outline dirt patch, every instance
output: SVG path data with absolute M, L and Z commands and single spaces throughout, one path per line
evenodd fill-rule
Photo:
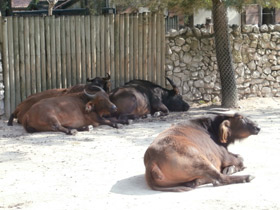
M 32 134 L 26 133 L 21 125 L 7 126 L 7 119 L 0 119 L 0 209 L 57 209 L 61 210 L 82 209 L 175 209 L 265 209 L 280 209 L 279 197 L 280 189 L 280 172 L 278 168 L 280 156 L 280 98 L 253 98 L 240 101 L 238 110 L 252 119 L 258 122 L 262 130 L 259 135 L 250 137 L 229 147 L 229 150 L 244 157 L 247 168 L 239 174 L 250 174 L 257 177 L 250 183 L 231 185 L 221 187 L 203 186 L 192 191 L 181 193 L 168 193 L 153 191 L 145 184 L 144 172 L 143 155 L 149 145 L 159 133 L 174 123 L 181 122 L 189 118 L 204 114 L 210 106 L 193 106 L 189 112 L 179 113 L 173 113 L 165 117 L 144 119 L 127 126 L 117 129 L 106 126 L 101 126 L 88 132 L 81 132 L 74 136 L 69 136 L 62 133 L 49 132 Z

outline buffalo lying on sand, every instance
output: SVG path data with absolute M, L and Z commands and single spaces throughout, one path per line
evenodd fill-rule
M 94 90 L 94 93 L 89 94 L 85 89 L 84 92 L 74 93 L 62 96 L 43 99 L 32 106 L 26 113 L 23 118 L 23 125 L 26 131 L 31 133 L 35 132 L 46 131 L 58 131 L 63 132 L 67 134 L 75 134 L 77 130 L 80 131 L 88 130 L 89 125 L 95 126 L 102 125 L 108 125 L 116 128 L 117 126 L 116 121 L 112 121 L 108 119 L 103 118 L 103 116 L 112 114 L 117 111 L 117 107 L 112 103 L 110 101 L 107 93 L 101 88 L 97 86 L 91 86 L 91 90 Z
M 145 154 L 144 159 L 146 170 L 146 180 L 148 184 L 152 189 L 162 191 L 186 191 L 191 190 L 203 184 L 211 183 L 215 186 L 239 183 L 250 182 L 254 177 L 249 175 L 229 176 L 231 174 L 244 169 L 243 160 L 239 155 L 232 154 L 227 150 L 227 146 L 239 139 L 244 139 L 251 135 L 257 135 L 261 129 L 253 122 L 239 113 L 222 113 L 216 112 L 216 114 L 190 120 L 184 123 L 172 126 L 158 135 L 158 136 L 148 148 Z
M 18 123 L 22 123 L 22 120 L 25 114 L 30 108 L 32 105 L 38 102 L 43 99 L 65 95 L 73 93 L 81 92 L 85 89 L 85 84 L 78 84 L 68 88 L 56 89 L 51 89 L 28 96 L 27 98 L 18 105 L 14 111 L 10 116 L 8 123 L 9 127 L 13 125 L 13 118 L 17 118 Z M 109 92 L 110 84 L 110 76 L 108 73 L 107 76 L 103 78 L 99 77 L 98 77 L 91 79 L 87 78 L 88 85 L 97 86 L 101 87 L 102 88 L 107 92 Z
M 143 80 L 133 80 L 127 83 L 123 86 L 115 89 L 110 93 L 110 100 L 118 107 L 118 111 L 115 114 L 116 117 L 125 119 L 133 119 L 145 116 L 148 114 L 153 114 L 159 111 L 164 115 L 168 115 L 169 111 L 188 111 L 189 107 L 188 103 L 184 101 L 182 97 L 179 93 L 179 91 L 177 87 L 171 79 L 166 78 L 169 82 L 172 85 L 173 89 L 169 90 L 160 86 L 149 81 Z

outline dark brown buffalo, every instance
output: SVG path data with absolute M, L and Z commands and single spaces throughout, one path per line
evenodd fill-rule
M 110 92 L 111 83 L 110 82 L 110 74 L 107 73 L 107 76 L 103 78 L 99 77 L 91 78 L 87 78 L 87 81 L 88 85 L 98 86 L 102 88 L 103 88 L 104 91 L 108 93 Z M 65 94 L 81 92 L 84 90 L 85 86 L 85 84 L 77 84 L 67 89 L 67 93 Z
M 174 89 L 170 90 L 166 89 L 149 81 L 143 80 L 133 80 L 127 83 L 123 86 L 115 89 L 110 93 L 110 99 L 118 108 L 116 115 L 116 117 L 121 118 L 130 118 L 132 119 L 137 118 L 160 111 L 163 115 L 167 115 L 171 111 L 186 111 L 189 109 L 189 105 L 184 101 L 179 93 L 178 89 L 171 79 L 166 78 L 170 83 Z
M 95 90 L 95 94 L 88 94 L 87 92 L 77 93 L 62 96 L 43 99 L 32 106 L 26 113 L 23 118 L 23 125 L 26 131 L 31 133 L 35 132 L 46 131 L 59 131 L 63 132 L 67 134 L 72 134 L 76 132 L 76 129 L 80 131 L 84 130 L 88 130 L 88 126 L 91 125 L 95 127 L 99 125 L 108 125 L 113 127 L 117 127 L 116 123 L 102 117 L 105 115 L 110 115 L 115 112 L 116 112 L 117 108 L 114 104 L 110 102 L 108 95 L 102 88 L 96 86 L 90 88 Z
M 159 134 L 152 144 L 148 148 L 145 154 L 144 159 L 146 170 L 146 180 L 148 184 L 152 189 L 162 191 L 175 191 L 175 192 L 191 190 L 200 185 L 211 183 L 215 186 L 239 183 L 250 182 L 254 177 L 249 175 L 229 176 L 231 174 L 244 169 L 243 160 L 239 155 L 232 154 L 227 150 L 227 146 L 239 139 L 244 139 L 251 135 L 258 135 L 260 128 L 256 124 L 247 118 L 237 113 L 233 114 L 225 114 L 211 115 L 187 121 L 186 123 L 175 125 Z
M 28 96 L 27 98 L 18 105 L 14 111 L 10 116 L 8 123 L 9 127 L 13 125 L 13 118 L 17 118 L 18 123 L 21 123 L 24 115 L 29 109 L 32 105 L 38 102 L 43 99 L 65 95 L 72 93 L 76 93 L 81 92 L 85 89 L 85 84 L 78 84 L 68 88 L 56 89 L 51 89 Z M 93 78 L 95 79 L 87 79 L 88 84 L 86 85 L 98 86 L 102 88 L 107 92 L 109 91 L 110 85 L 110 76 L 108 73 L 107 76 L 103 78 L 99 77 Z
M 110 91 L 111 84 L 110 81 L 110 74 L 107 73 L 107 76 L 103 78 L 99 77 L 91 78 L 87 78 L 87 82 L 93 85 L 95 85 L 103 88 L 105 92 L 109 93 Z M 76 92 L 78 92 L 77 90 Z M 70 91 L 71 93 L 71 90 Z

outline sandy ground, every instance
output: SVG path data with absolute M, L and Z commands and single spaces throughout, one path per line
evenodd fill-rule
M 114 129 L 107 126 L 101 126 L 88 132 L 81 132 L 74 136 L 68 136 L 62 133 L 47 132 L 43 133 L 29 134 L 17 123 L 11 128 L 6 125 L 7 119 L 0 119 L 0 209 L 31 209 L 72 210 L 76 209 L 83 210 L 92 209 L 96 210 L 127 209 L 186 209 L 190 210 L 244 209 L 280 209 L 280 172 L 279 168 L 280 154 L 280 98 L 254 98 L 238 102 L 240 106 L 239 111 L 258 122 L 262 130 L 259 135 L 250 137 L 229 147 L 230 151 L 240 154 L 244 157 L 247 168 L 238 174 L 250 174 L 256 177 L 251 183 L 214 187 L 207 185 L 189 192 L 175 193 L 152 191 L 146 184 L 144 177 L 143 155 L 149 145 L 158 134 L 173 123 L 180 122 L 191 117 L 203 114 L 208 107 L 193 107 L 189 112 L 181 113 L 173 113 L 166 117 L 145 119 L 119 129 Z

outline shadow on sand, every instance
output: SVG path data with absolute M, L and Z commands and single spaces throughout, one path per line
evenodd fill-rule
M 149 188 L 146 183 L 144 174 L 142 174 L 140 175 L 134 176 L 123 179 L 116 182 L 111 189 L 111 191 L 110 192 L 118 194 L 127 195 L 148 195 L 161 193 L 158 191 L 154 191 Z

